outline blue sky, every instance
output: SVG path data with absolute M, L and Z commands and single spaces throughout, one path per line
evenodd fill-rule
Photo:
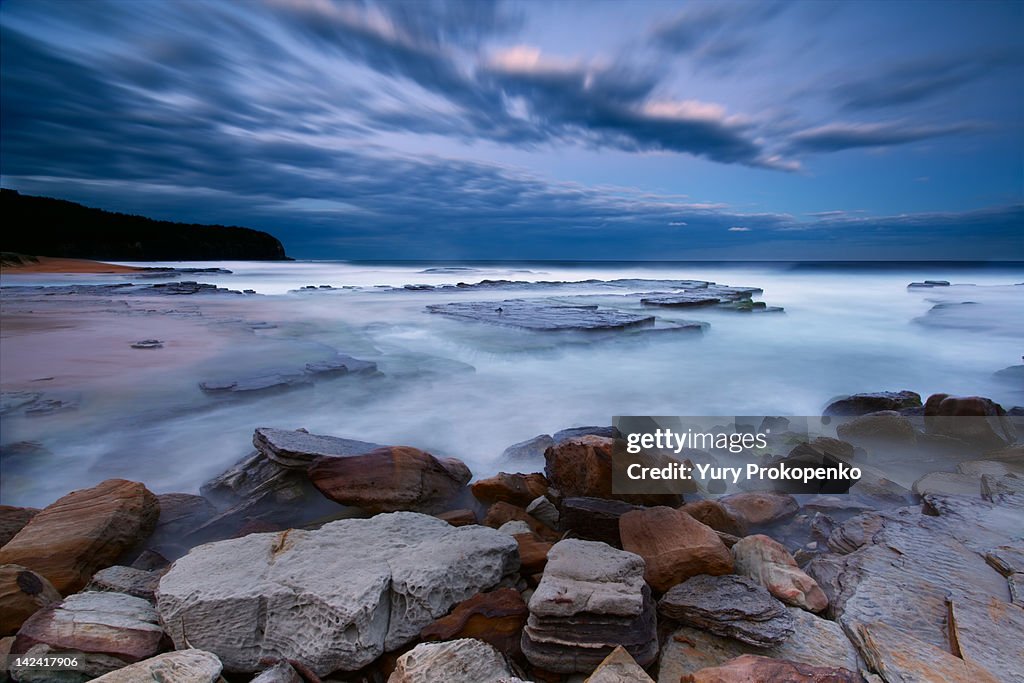
M 2 100 L 0 165 L 3 187 L 171 220 L 238 224 L 270 230 L 298 258 L 679 259 L 1024 259 L 1024 2 L 433 2 L 355 2 L 320 0 L 187 1 L 7 0 L 0 5 Z

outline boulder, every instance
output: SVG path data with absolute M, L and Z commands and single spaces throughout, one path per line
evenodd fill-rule
M 222 667 L 220 661 L 214 654 L 196 649 L 185 649 L 174 652 L 164 653 L 94 679 L 95 683 L 139 683 L 143 681 L 166 681 L 170 683 L 215 683 L 219 680 Z
M 916 495 L 921 495 L 937 493 L 950 495 L 965 495 L 981 497 L 981 478 L 965 474 L 946 472 L 931 472 L 923 476 L 914 482 L 911 489 Z
M 733 575 L 719 576 L 699 575 L 673 587 L 663 596 L 658 606 L 659 614 L 684 624 L 709 631 L 718 635 L 730 637 L 755 646 L 767 647 L 781 643 L 794 633 L 794 621 L 788 610 L 761 585 L 749 578 Z
M 58 602 L 62 599 L 60 593 L 42 576 L 22 566 L 8 564 L 0 566 L 0 636 L 14 635 L 26 620 L 36 612 L 45 607 Z
M 871 669 L 879 673 L 887 683 L 917 683 L 925 681 L 941 681 L 945 683 L 995 683 L 1000 680 L 993 673 L 976 663 L 956 656 L 944 649 L 917 639 L 912 633 L 900 630 L 879 621 L 860 625 L 855 629 L 854 636 L 860 650 Z
M 544 541 L 533 532 L 515 534 L 513 535 L 518 545 L 521 564 L 521 572 L 526 575 L 536 574 L 542 572 L 547 562 L 547 556 L 554 544 Z
M 528 504 L 526 508 L 526 512 L 552 529 L 557 529 L 559 524 L 560 514 L 558 510 L 552 502 L 545 496 L 539 496 Z
M 604 659 L 584 683 L 655 683 L 622 646 L 618 646 Z
M 482 526 L 455 527 L 428 515 L 403 512 L 332 522 L 315 531 L 293 530 L 270 534 L 258 534 L 199 546 L 177 561 L 160 582 L 157 604 L 163 623 L 178 648 L 190 644 L 216 653 L 229 671 L 255 672 L 264 657 L 296 659 L 321 676 L 336 670 L 352 671 L 367 665 L 386 650 L 393 650 L 415 639 L 422 629 L 460 602 L 494 586 L 518 569 L 517 546 L 513 538 Z
M 0 505 L 0 548 L 9 541 L 40 511 L 36 508 L 18 507 L 4 505 Z
M 575 330 L 584 331 L 621 330 L 628 328 L 654 326 L 655 317 L 611 309 L 600 309 L 595 305 L 568 305 L 553 303 L 543 299 L 513 299 L 500 301 L 457 302 L 441 304 L 431 304 L 426 307 L 429 312 L 469 320 L 509 327 L 548 332 Z
M 545 450 L 556 443 L 550 435 L 543 434 L 521 442 L 511 445 L 505 449 L 501 455 L 500 460 L 504 462 L 525 462 L 538 461 L 543 458 Z
M 573 497 L 563 500 L 560 521 L 561 528 L 565 531 L 571 531 L 585 539 L 600 541 L 621 549 L 621 539 L 619 531 L 619 520 L 622 515 L 638 508 L 634 505 L 621 501 L 582 497 Z
M 858 672 L 836 667 L 819 667 L 746 653 L 719 666 L 702 669 L 681 678 L 681 683 L 747 683 L 753 681 L 775 682 L 826 683 L 863 683 L 863 679 Z
M 882 447 L 911 447 L 917 444 L 917 436 L 912 423 L 908 418 L 895 411 L 879 411 L 852 418 L 837 425 L 836 430 L 840 438 L 854 444 L 873 448 Z
M 828 606 L 828 600 L 825 594 L 814 580 L 800 569 L 790 553 L 783 546 L 773 539 L 763 534 L 744 537 L 731 548 L 737 573 L 752 578 L 768 589 L 770 593 L 786 603 L 807 609 L 813 612 L 820 612 Z
M 135 662 L 158 654 L 163 633 L 156 610 L 150 603 L 140 598 L 119 593 L 97 592 L 84 592 L 69 596 L 61 603 L 40 610 L 27 620 L 18 632 L 13 651 L 24 653 L 35 645 L 44 644 L 58 651 L 70 650 L 114 656 L 127 662 Z
M 548 485 L 546 477 L 541 473 L 525 474 L 518 473 L 512 474 L 501 472 L 494 476 L 479 480 L 471 485 L 472 495 L 481 502 L 488 505 L 501 501 L 524 508 L 547 491 Z
M 464 526 L 478 524 L 476 513 L 469 509 L 456 509 L 437 514 L 436 517 L 445 521 L 454 526 Z
M 559 535 L 544 524 L 530 515 L 522 508 L 503 501 L 499 501 L 491 506 L 486 513 L 483 524 L 492 528 L 499 528 L 510 522 L 521 522 L 527 526 L 527 530 L 531 531 L 548 540 L 557 540 Z M 509 531 L 513 534 L 522 533 L 522 530 Z
M 90 591 L 123 593 L 144 599 L 150 602 L 155 602 L 155 592 L 162 574 L 161 572 L 147 571 L 125 566 L 116 565 L 99 571 L 92 578 L 86 589 Z
M 745 531 L 751 527 L 755 528 L 768 526 L 788 519 L 794 516 L 799 509 L 799 504 L 793 496 L 787 493 L 761 492 L 746 492 L 734 494 L 720 498 L 718 502 L 722 505 L 727 512 L 733 516 Z M 734 534 L 741 536 L 746 534 Z
M 680 509 L 698 521 L 717 531 L 731 535 L 740 537 L 746 534 L 746 522 L 731 512 L 720 501 L 702 500 L 684 504 Z M 762 496 L 765 494 L 736 494 L 740 496 Z
M 180 547 L 188 536 L 211 520 L 217 513 L 217 508 L 208 500 L 202 496 L 182 493 L 170 493 L 157 496 L 160 507 L 160 514 L 154 531 L 147 542 L 147 546 L 151 548 L 159 547 L 165 549 Z
M 388 683 L 436 683 L 442 681 L 446 683 L 509 683 L 516 679 L 504 658 L 497 650 L 482 641 L 467 638 L 453 641 L 434 643 L 422 643 L 398 658 L 396 667 L 388 679 Z
M 458 604 L 451 613 L 424 627 L 420 633 L 420 638 L 425 641 L 445 641 L 463 638 L 473 638 L 486 642 L 505 654 L 519 653 L 521 631 L 526 622 L 529 612 L 519 592 L 511 588 L 503 588 L 491 592 L 478 594 Z
M 441 512 L 470 480 L 471 473 L 464 463 L 454 458 L 439 459 L 428 453 L 412 447 L 396 446 L 377 449 L 362 455 L 343 457 L 317 457 L 308 468 L 310 482 L 326 497 L 338 503 L 359 507 L 371 512 L 413 511 L 418 512 Z
M 249 683 L 304 683 L 304 680 L 298 673 L 292 665 L 285 661 L 281 661 L 269 668 L 264 670 L 255 678 Z
M 10 670 L 12 679 L 20 683 L 83 683 L 124 668 L 128 664 L 122 659 L 109 655 L 54 648 L 44 644 L 37 644 L 24 653 L 30 663 L 33 658 L 59 657 L 72 658 L 73 664 L 66 669 L 39 668 L 28 666 L 14 666 L 13 661 Z
M 556 543 L 548 555 L 548 563 L 540 583 L 528 602 L 530 613 L 522 638 L 522 650 L 530 663 L 544 670 L 562 673 L 590 673 L 618 646 L 622 645 L 642 667 L 651 664 L 657 655 L 656 616 L 649 588 L 643 580 L 644 560 L 637 555 L 597 542 L 569 539 Z
M 922 403 L 921 396 L 913 391 L 904 390 L 897 392 L 888 391 L 856 394 L 832 402 L 824 410 L 822 414 L 826 416 L 858 416 L 881 411 L 898 411 L 910 408 L 920 407 Z
M 367 442 L 330 436 L 311 434 L 303 430 L 289 430 L 260 427 L 254 431 L 253 446 L 269 459 L 284 467 L 305 470 L 317 457 L 341 457 L 364 454 L 382 447 L 381 445 Z
M 0 550 L 0 564 L 16 564 L 24 566 L 46 577 L 59 592 L 66 594 L 82 589 L 98 569 L 113 565 L 121 554 L 136 546 L 152 532 L 159 516 L 159 505 L 156 497 L 140 483 L 111 478 L 94 487 L 75 491 L 61 498 L 40 512 Z
M 988 398 L 976 396 L 952 396 L 945 394 L 934 394 L 928 398 L 925 404 L 925 425 L 927 433 L 955 438 L 965 442 L 979 450 L 1002 448 L 1016 441 L 1016 432 L 1004 409 L 997 403 Z
M 621 517 L 619 521 L 623 549 L 641 556 L 645 562 L 644 578 L 656 591 L 663 592 L 689 578 L 701 574 L 719 575 L 733 572 L 733 561 L 729 551 L 712 528 L 697 521 L 685 512 L 667 507 L 656 507 L 628 512 Z

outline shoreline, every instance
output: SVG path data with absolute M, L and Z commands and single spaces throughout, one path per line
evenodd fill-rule
M 26 274 L 110 274 L 147 272 L 147 268 L 131 266 L 126 266 L 86 259 L 17 255 L 22 259 L 20 263 L 3 262 L 0 266 L 0 272 L 5 275 Z

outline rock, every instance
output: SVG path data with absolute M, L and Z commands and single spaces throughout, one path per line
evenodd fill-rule
M 597 542 L 568 539 L 555 544 L 548 555 L 548 563 L 541 581 L 529 602 L 530 615 L 522 638 L 522 650 L 530 663 L 544 670 L 562 673 L 591 672 L 618 646 L 622 645 L 641 666 L 650 665 L 657 655 L 656 618 L 650 590 L 643 580 L 644 561 L 640 556 Z
M 505 660 L 498 651 L 486 643 L 469 638 L 440 643 L 422 643 L 398 658 L 397 666 L 388 679 L 388 683 L 436 683 L 442 681 L 446 683 L 506 683 L 514 678 L 513 674 Z
M 1002 448 L 1016 441 L 1016 430 L 1001 406 L 988 398 L 976 396 L 961 397 L 944 394 L 934 394 L 928 398 L 925 404 L 925 426 L 928 433 L 955 438 L 966 442 L 978 450 L 995 449 Z
M 680 627 L 666 640 L 660 661 L 659 683 L 677 683 L 680 678 L 707 667 L 719 666 L 742 654 L 756 654 L 816 666 L 836 666 L 855 671 L 864 667 L 854 646 L 835 622 L 820 618 L 800 608 L 786 608 L 792 617 L 795 630 L 792 636 L 778 645 L 766 648 L 753 646 L 734 639 L 716 635 L 703 630 L 687 626 Z
M 159 513 L 157 498 L 140 483 L 111 478 L 92 488 L 75 491 L 61 498 L 40 512 L 12 539 L 0 549 L 0 564 L 18 564 L 29 568 L 47 578 L 57 590 L 65 594 L 81 589 L 98 569 L 114 564 L 119 556 L 146 538 L 154 529 Z
M 538 461 L 543 457 L 545 450 L 556 443 L 550 435 L 544 434 L 532 438 L 512 445 L 506 448 L 501 455 L 501 461 L 520 462 Z
M 623 549 L 641 556 L 645 562 L 644 578 L 656 591 L 663 592 L 689 578 L 701 574 L 719 575 L 733 572 L 733 561 L 729 551 L 711 528 L 697 521 L 682 511 L 667 507 L 656 507 L 628 512 L 621 517 L 619 521 Z
M 654 306 L 678 308 L 700 307 L 719 304 L 722 300 L 715 296 L 704 295 L 697 293 L 684 292 L 677 294 L 656 296 L 640 298 L 641 304 L 647 306 Z
M 229 395 L 239 396 L 274 393 L 312 385 L 311 377 L 303 373 L 282 371 L 280 372 L 268 372 L 258 375 L 207 380 L 199 382 L 198 386 L 205 393 L 215 395 Z
M 40 510 L 33 508 L 19 507 L 0 505 L 0 548 L 14 537 Z
M 621 548 L 621 539 L 619 531 L 619 520 L 622 515 L 638 508 L 634 505 L 621 501 L 583 497 L 565 498 L 562 504 L 560 524 L 563 530 L 574 532 L 584 539 L 599 541 Z
M 542 523 L 528 514 L 523 508 L 504 502 L 499 501 L 489 508 L 483 522 L 484 525 L 494 528 L 500 528 L 511 522 L 520 522 L 526 525 L 525 529 L 519 524 L 509 527 L 505 533 L 516 534 L 531 531 L 548 540 L 558 540 L 558 534 Z
M 791 518 L 799 509 L 799 504 L 792 495 L 785 493 L 761 492 L 745 492 L 722 497 L 718 501 L 728 513 L 732 515 L 741 526 L 742 531 L 752 527 L 764 527 Z M 742 536 L 746 534 L 734 534 Z
M 560 516 L 558 510 L 546 496 L 539 496 L 528 504 L 526 508 L 526 512 L 546 525 L 550 528 L 557 530 Z
M 440 640 L 444 641 L 465 638 L 474 638 L 486 642 L 505 654 L 519 653 L 521 632 L 529 613 L 526 605 L 518 591 L 511 588 L 503 588 L 487 593 L 480 593 L 458 604 L 451 613 L 424 627 L 420 633 L 420 638 L 425 641 Z
M 401 512 L 332 522 L 315 531 L 291 530 L 275 534 L 258 534 L 199 546 L 177 561 L 160 582 L 157 605 L 162 619 L 177 648 L 187 643 L 216 653 L 229 671 L 258 671 L 261 658 L 269 657 L 299 660 L 320 676 L 336 670 L 354 671 L 368 664 L 386 650 L 393 650 L 416 638 L 423 627 L 447 613 L 453 605 L 495 585 L 518 568 L 517 547 L 513 538 L 482 526 L 453 527 L 440 519 L 415 513 Z
M 134 349 L 158 349 L 163 348 L 163 343 L 161 340 L 151 339 L 136 341 L 129 346 Z
M 581 426 L 561 430 L 555 433 L 552 437 L 555 443 L 560 443 L 571 438 L 576 438 L 590 435 L 615 439 L 621 437 L 619 430 L 613 426 Z
M 707 668 L 681 678 L 681 683 L 746 683 L 750 681 L 766 681 L 813 683 L 863 683 L 862 677 L 856 672 L 845 669 L 832 667 L 819 667 L 746 653 L 720 666 Z
M 933 472 L 925 475 L 914 482 L 911 489 L 915 494 L 920 495 L 933 493 L 959 495 L 981 496 L 981 480 L 977 477 L 963 474 L 946 472 Z
M 916 433 L 910 420 L 896 411 L 879 411 L 852 418 L 845 422 L 838 424 L 836 428 L 839 437 L 856 445 L 862 445 L 868 447 L 891 446 L 907 447 L 915 445 L 917 441 Z
M 816 582 L 799 568 L 792 556 L 782 545 L 766 535 L 746 536 L 733 546 L 731 550 L 735 563 L 736 572 L 754 579 L 767 588 L 770 593 L 786 603 L 807 609 L 813 612 L 820 612 L 828 606 L 828 599 Z
M 150 539 L 150 545 L 162 542 L 178 542 L 198 527 L 203 525 L 216 515 L 217 509 L 211 502 L 202 496 L 182 493 L 169 493 L 156 496 L 160 506 L 160 515 L 155 529 Z
M 525 507 L 538 497 L 543 495 L 548 490 L 548 482 L 545 476 L 539 473 L 529 474 L 511 474 L 500 472 L 495 476 L 477 481 L 470 487 L 474 497 L 483 503 L 488 505 L 501 501 L 521 507 Z
M 525 521 L 517 520 L 511 520 L 498 527 L 498 531 L 513 536 L 524 534 L 532 534 L 530 527 Z
M 948 628 L 950 641 L 963 659 L 971 661 L 1002 678 L 1018 683 L 1024 682 L 1024 641 L 1021 637 L 1024 632 L 1024 608 L 990 597 L 986 601 L 960 600 L 955 598 L 947 600 L 949 609 Z
M 19 683 L 81 683 L 92 680 L 125 667 L 127 663 L 120 658 L 108 655 L 64 649 L 56 649 L 44 644 L 37 644 L 24 653 L 30 660 L 34 658 L 59 657 L 73 658 L 74 665 L 64 670 L 55 670 L 51 668 L 38 668 L 26 666 L 11 666 L 11 677 Z
M 594 331 L 603 330 L 618 330 L 634 327 L 654 326 L 655 317 L 609 309 L 601 309 L 596 305 L 559 305 L 542 299 L 463 302 L 427 305 L 428 312 L 474 321 L 538 331 L 555 331 L 578 330 Z
M 7 656 L 9 655 L 15 639 L 12 635 L 5 637 L 0 637 L 0 661 L 4 661 L 4 664 L 0 665 L 0 683 L 6 683 L 10 680 L 8 675 Z
M 728 510 L 720 501 L 702 500 L 684 504 L 680 509 L 698 521 L 710 527 L 716 531 L 735 536 L 743 536 L 746 532 L 745 523 Z M 759 496 L 765 494 L 736 494 L 740 496 Z
M 897 392 L 888 391 L 856 394 L 832 402 L 824 410 L 822 414 L 826 416 L 858 416 L 881 411 L 898 411 L 908 408 L 920 407 L 922 403 L 921 396 L 913 391 L 904 390 Z
M 751 579 L 735 575 L 719 576 L 699 575 L 671 588 L 659 602 L 658 610 L 661 615 L 691 626 L 709 631 L 718 635 L 730 637 L 755 646 L 765 647 L 780 644 L 794 633 L 794 620 L 783 604 L 770 595 L 766 589 Z
M 260 673 L 251 683 L 304 683 L 304 679 L 298 674 L 292 665 L 285 661 L 281 661 Z
M 912 634 L 880 622 L 859 625 L 854 633 L 859 648 L 871 669 L 881 674 L 887 683 L 917 683 L 927 681 L 942 681 L 946 683 L 996 683 L 999 679 L 981 666 L 968 660 L 957 657 L 943 649 L 917 639 Z
M 284 467 L 304 470 L 318 457 L 341 457 L 365 454 L 384 446 L 373 443 L 336 437 L 311 434 L 303 430 L 289 430 L 261 427 L 254 430 L 253 441 L 254 447 L 268 458 Z
M 477 524 L 476 514 L 472 510 L 466 509 L 458 509 L 441 513 L 436 515 L 438 518 L 443 520 L 456 527 Z
M 588 677 L 584 683 L 655 683 L 622 646 L 618 646 L 602 661 L 594 672 Z
M 682 496 L 678 494 L 648 493 L 614 494 L 612 484 L 612 456 L 614 441 L 611 437 L 590 436 L 572 437 L 545 450 L 545 471 L 550 485 L 557 489 L 566 497 L 590 497 L 622 500 L 640 505 L 680 505 Z M 696 491 L 695 484 L 686 490 Z
M 547 557 L 553 544 L 545 541 L 532 532 L 513 534 L 518 545 L 521 564 L 521 572 L 526 575 L 532 575 L 542 572 L 547 562 Z
M 329 499 L 342 504 L 356 506 L 371 512 L 389 512 L 403 510 L 421 512 L 441 512 L 469 481 L 472 475 L 466 465 L 454 458 L 439 459 L 428 453 L 412 447 L 397 446 L 377 449 L 365 454 L 346 457 L 317 457 L 308 468 L 308 475 L 314 486 Z
M 71 595 L 59 604 L 50 606 L 37 612 L 25 622 L 18 633 L 14 647 L 15 652 L 25 652 L 34 645 L 45 644 L 58 651 L 73 650 L 114 656 L 127 662 L 134 662 L 158 654 L 163 633 L 157 612 L 150 603 L 140 598 L 119 593 L 95 592 L 84 592 Z
M 169 683 L 215 683 L 219 680 L 222 668 L 221 663 L 214 654 L 196 649 L 185 649 L 174 652 L 164 653 L 94 679 L 95 683 L 139 683 L 143 681 L 165 681 Z
M 11 564 L 0 565 L 0 636 L 14 635 L 26 620 L 36 612 L 49 605 L 59 602 L 62 598 L 59 592 L 42 576 L 22 566 Z
M 124 566 L 111 566 L 96 573 L 86 588 L 89 591 L 123 593 L 144 599 L 150 602 L 155 602 L 155 592 L 161 576 L 160 572 L 146 571 Z
M 325 360 L 306 363 L 305 368 L 306 373 L 315 377 L 333 377 L 350 374 L 367 375 L 371 376 L 377 374 L 377 364 L 371 361 L 362 360 L 337 352 L 334 356 Z

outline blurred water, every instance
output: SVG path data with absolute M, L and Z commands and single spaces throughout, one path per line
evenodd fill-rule
M 79 409 L 36 418 L 6 416 L 0 423 L 0 443 L 37 442 L 46 452 L 4 454 L 0 503 L 44 505 L 69 490 L 115 476 L 143 481 L 155 491 L 196 491 L 200 483 L 248 452 L 254 427 L 306 428 L 310 431 L 391 444 L 407 444 L 464 459 L 479 477 L 511 466 L 497 457 L 511 443 L 579 424 L 610 424 L 612 415 L 816 414 L 834 396 L 862 391 L 911 389 L 925 395 L 936 392 L 987 395 L 1006 405 L 1024 404 L 1024 389 L 994 379 L 993 372 L 1020 362 L 1024 347 L 1024 288 L 1008 286 L 1024 280 L 1024 266 L 968 267 L 941 264 L 885 267 L 791 266 L 783 264 L 376 264 L 331 262 L 139 264 L 228 268 L 234 273 L 185 276 L 236 290 L 254 289 L 265 297 L 163 297 L 157 302 L 104 303 L 72 315 L 67 328 L 30 337 L 32 317 L 48 313 L 9 315 L 15 297 L 6 289 L 0 382 L 5 391 L 27 387 L 26 380 L 43 372 L 56 378 L 46 385 L 80 393 Z M 474 283 L 486 279 L 569 281 L 618 278 L 693 279 L 764 288 L 763 301 L 786 309 L 785 314 L 747 314 L 718 310 L 645 309 L 667 319 L 694 319 L 711 323 L 703 337 L 667 333 L 606 338 L 583 334 L 554 335 L 478 324 L 425 313 L 424 306 L 434 303 L 574 294 L 602 295 L 593 302 L 635 307 L 600 285 L 536 290 L 393 291 L 381 285 Z M 333 349 L 379 363 L 383 378 L 340 377 L 290 392 L 242 401 L 216 399 L 198 391 L 199 380 L 301 365 L 330 355 Z M 5 275 L 2 285 L 125 282 L 124 276 Z M 910 280 L 943 279 L 980 286 L 907 290 Z M 124 339 L 165 338 L 166 349 L 128 352 Z M 920 322 L 934 303 L 978 302 L 951 308 Z M 339 291 L 294 292 L 306 285 L 331 285 Z M 269 322 L 277 327 L 251 330 L 246 322 Z

